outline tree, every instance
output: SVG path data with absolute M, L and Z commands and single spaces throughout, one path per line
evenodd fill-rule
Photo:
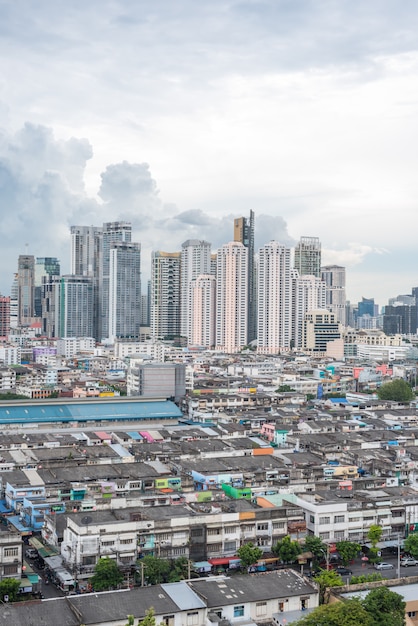
M 188 559 L 185 557 L 180 557 L 173 561 L 172 562 L 171 567 L 168 578 L 168 582 L 177 582 L 185 579 L 188 577 L 189 563 Z
M 374 622 L 372 618 L 357 599 L 351 599 L 346 601 L 336 602 L 328 605 L 324 605 L 316 608 L 306 617 L 293 623 L 296 626 L 360 626 L 374 626 Z
M 351 561 L 355 559 L 362 547 L 359 544 L 348 541 L 341 541 L 336 544 L 337 550 L 341 557 L 343 564 L 346 565 Z
M 146 611 L 146 615 L 142 620 L 138 618 L 137 626 L 156 626 L 155 612 L 153 607 L 152 607 Z M 128 615 L 128 621 L 125 626 L 134 626 L 134 615 Z M 159 626 L 163 626 L 162 624 Z
M 0 600 L 4 601 L 6 596 L 7 601 L 13 602 L 17 600 L 18 592 L 20 584 L 19 580 L 12 578 L 4 578 L 0 583 Z
M 362 601 L 362 605 L 374 620 L 375 626 L 404 626 L 405 622 L 405 608 L 406 604 L 401 595 L 392 591 L 386 587 L 379 587 L 370 591 Z
M 414 398 L 414 394 L 409 384 L 405 380 L 401 379 L 397 379 L 390 382 L 384 384 L 378 389 L 377 394 L 379 399 L 386 400 L 391 400 L 399 402 L 409 402 Z
M 275 392 L 278 393 L 294 392 L 296 390 L 290 386 L 286 384 L 283 384 L 277 388 Z
M 171 568 L 170 561 L 149 555 L 140 560 L 140 564 L 144 569 L 144 577 L 148 584 L 153 585 L 160 584 L 164 582 L 168 582 L 168 578 Z
M 272 547 L 273 553 L 277 555 L 284 563 L 290 563 L 295 561 L 297 557 L 301 552 L 300 544 L 296 541 L 291 540 L 290 536 L 285 536 L 282 540 L 278 541 L 276 545 Z
M 407 538 L 404 543 L 404 547 L 405 551 L 417 559 L 418 557 L 418 533 L 411 533 Z
M 95 572 L 90 582 L 95 591 L 101 591 L 113 589 L 118 587 L 118 585 L 122 583 L 124 577 L 117 565 L 116 561 L 105 556 L 104 558 L 100 558 L 95 567 Z
M 256 563 L 262 556 L 263 552 L 260 548 L 256 546 L 251 542 L 244 544 L 237 550 L 237 555 L 241 561 L 241 565 L 243 568 L 247 568 Z
M 342 577 L 333 570 L 322 570 L 319 574 L 314 577 L 314 581 L 318 584 L 319 588 L 320 603 L 323 603 L 327 600 L 326 595 L 327 589 L 334 587 L 344 586 L 343 585 Z
M 369 529 L 367 536 L 373 547 L 376 547 L 377 543 L 380 541 L 382 534 L 383 530 L 381 526 L 376 524 L 372 524 Z
M 320 538 L 314 535 L 308 535 L 305 540 L 304 545 L 304 550 L 313 554 L 315 561 L 320 561 L 325 556 L 327 552 L 327 548 Z

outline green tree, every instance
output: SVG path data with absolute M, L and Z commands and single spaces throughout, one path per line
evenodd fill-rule
M 278 393 L 294 392 L 296 390 L 290 386 L 286 384 L 283 384 L 277 388 L 275 392 Z
M 153 585 L 160 584 L 164 582 L 168 582 L 169 572 L 170 574 L 171 565 L 168 560 L 155 557 L 151 555 L 148 555 L 141 559 L 139 563 L 144 569 L 144 578 L 148 584 Z
M 171 562 L 171 567 L 168 578 L 168 582 L 177 582 L 188 578 L 189 564 L 189 560 L 185 557 L 180 557 Z
M 374 622 L 372 618 L 357 599 L 351 599 L 346 601 L 336 602 L 331 604 L 319 606 L 307 616 L 293 623 L 296 626 L 374 626 Z
M 371 547 L 369 550 L 368 555 L 369 563 L 373 564 L 377 563 L 381 561 L 381 557 L 379 555 L 379 551 L 377 547 Z
M 374 620 L 375 626 L 404 626 L 405 622 L 405 608 L 406 604 L 401 595 L 392 591 L 386 587 L 379 587 L 370 591 L 362 601 L 362 605 Z
M 295 561 L 297 557 L 301 552 L 301 548 L 300 544 L 296 541 L 291 540 L 290 536 L 285 536 L 282 540 L 278 541 L 272 548 L 273 553 L 279 557 L 283 563 L 291 563 Z
M 19 587 L 20 585 L 20 581 L 16 579 L 12 578 L 4 578 L 0 583 L 0 600 L 4 601 L 6 595 L 8 601 L 13 602 L 17 600 Z
M 314 535 L 308 535 L 305 540 L 303 548 L 304 548 L 304 551 L 310 552 L 313 554 L 315 562 L 319 562 L 322 558 L 323 559 L 327 552 L 327 548 L 320 538 Z
M 319 588 L 320 603 L 325 603 L 327 600 L 327 591 L 329 588 L 343 586 L 343 581 L 340 575 L 333 570 L 322 570 L 319 574 L 314 577 L 314 581 L 318 584 Z
M 146 615 L 145 616 L 142 620 L 138 620 L 138 626 L 156 626 L 155 612 L 153 607 L 152 607 L 146 611 Z
M 418 533 L 411 533 L 407 538 L 404 543 L 404 548 L 407 553 L 411 554 L 414 558 L 418 559 Z
M 118 567 L 116 561 L 105 556 L 104 558 L 100 558 L 95 567 L 95 572 L 90 582 L 95 591 L 102 591 L 117 588 L 122 582 L 124 577 Z
M 241 561 L 241 565 L 243 568 L 247 568 L 256 563 L 262 556 L 263 552 L 260 548 L 256 546 L 251 542 L 244 544 L 237 550 L 237 555 Z
M 336 544 L 337 550 L 341 557 L 343 564 L 346 565 L 351 561 L 355 559 L 361 549 L 360 545 L 356 543 L 348 541 L 341 541 Z
M 390 400 L 400 402 L 409 402 L 414 398 L 414 394 L 409 384 L 405 380 L 401 379 L 397 379 L 390 382 L 384 384 L 378 389 L 377 394 L 379 399 L 386 400 Z
M 381 526 L 376 524 L 372 524 L 374 525 L 371 525 L 367 534 L 367 539 L 371 542 L 373 547 L 376 547 L 377 543 L 380 541 L 382 534 L 383 530 Z

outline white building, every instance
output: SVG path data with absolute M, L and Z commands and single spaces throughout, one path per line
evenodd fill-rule
M 192 345 L 202 346 L 206 348 L 212 348 L 215 344 L 216 318 L 216 278 L 212 275 L 201 275 L 191 282 L 190 288 L 191 294 L 191 334 L 189 338 Z
M 322 279 L 326 285 L 326 307 L 335 314 L 337 321 L 346 326 L 346 272 L 345 267 L 334 265 L 321 267 L 321 275 Z
M 275 241 L 271 241 L 263 246 L 259 251 L 258 276 L 258 306 L 257 310 L 258 330 L 257 336 L 258 340 L 258 351 L 264 353 L 276 353 L 282 349 L 290 349 L 292 318 L 292 294 L 291 271 L 291 249 Z
M 139 338 L 140 329 L 141 283 L 140 243 L 117 242 L 111 244 L 109 260 L 109 297 L 108 310 L 109 314 L 108 327 L 108 337 L 112 342 L 116 338 Z
M 303 324 L 306 312 L 326 308 L 326 285 L 322 280 L 312 275 L 306 275 L 300 276 L 294 273 L 294 275 L 293 332 L 294 346 L 299 349 L 303 344 Z
M 206 275 L 210 274 L 211 266 L 211 244 L 205 241 L 193 239 L 187 241 L 182 244 L 181 259 L 181 276 L 180 280 L 181 288 L 181 311 L 180 315 L 181 321 L 181 335 L 187 337 L 189 344 L 192 340 L 192 335 L 193 331 L 192 324 L 193 319 L 192 312 L 192 300 L 191 287 L 192 281 L 202 274 Z
M 248 250 L 244 245 L 238 242 L 230 242 L 222 246 L 217 252 L 217 286 L 216 309 L 217 313 L 216 326 L 216 348 L 227 353 L 234 353 L 239 351 L 247 344 L 248 302 L 247 292 L 248 288 L 247 272 L 248 260 Z
M 66 358 L 72 358 L 77 355 L 87 352 L 93 354 L 95 346 L 95 339 L 92 337 L 85 336 L 87 337 L 63 337 L 57 340 L 56 343 L 57 355 L 60 355 Z

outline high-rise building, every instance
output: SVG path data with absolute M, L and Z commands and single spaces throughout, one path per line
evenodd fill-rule
M 181 252 L 172 252 L 157 251 L 152 253 L 151 268 L 151 305 L 150 309 L 151 319 L 151 333 L 154 338 L 173 337 L 178 337 L 180 334 L 180 274 Z
M 296 348 L 301 348 L 303 344 L 303 331 L 305 315 L 310 311 L 326 308 L 326 285 L 321 279 L 311 275 L 307 275 L 299 276 L 297 270 L 293 270 L 295 274 L 293 280 L 293 321 L 292 332 L 293 346 Z
M 257 318 L 258 322 L 257 343 L 259 352 L 273 354 L 290 348 L 292 323 L 292 293 L 291 270 L 291 249 L 275 241 L 271 241 L 263 246 L 259 251 L 258 278 L 258 305 Z
M 19 303 L 18 274 L 15 272 L 13 281 L 10 290 L 10 327 L 14 329 L 18 327 L 19 311 Z
M 326 307 L 335 314 L 336 318 L 341 324 L 346 325 L 346 272 L 345 267 L 334 265 L 329 265 L 321 268 L 321 277 L 326 285 Z
M 113 342 L 116 338 L 126 339 L 138 339 L 140 334 L 141 286 L 140 244 L 136 243 L 127 243 L 118 242 L 111 244 L 109 262 L 109 319 L 108 323 L 109 337 Z
M 88 276 L 65 275 L 59 278 L 52 278 L 54 285 L 53 292 L 55 300 L 54 306 L 55 314 L 55 336 L 60 337 L 92 337 L 93 325 L 93 279 Z
M 181 258 L 181 277 L 180 281 L 181 287 L 181 335 L 187 338 L 188 342 L 192 342 L 192 319 L 191 310 L 192 306 L 191 299 L 191 282 L 202 274 L 206 275 L 210 273 L 211 269 L 211 244 L 202 240 L 193 239 L 185 241 L 182 245 Z
M 10 331 L 10 296 L 0 296 L 0 337 L 3 338 L 7 337 Z
M 383 330 L 386 335 L 405 334 L 416 334 L 418 325 L 418 307 L 415 305 L 411 306 L 407 305 L 401 305 L 397 306 L 391 305 L 386 305 L 383 318 Z
M 18 325 L 30 325 L 34 316 L 34 299 L 35 273 L 34 269 L 35 265 L 35 259 L 33 255 L 19 255 L 18 260 L 18 275 L 17 279 L 18 287 Z
M 247 344 L 248 304 L 248 250 L 241 242 L 230 242 L 219 248 L 217 253 L 216 320 L 216 348 L 230 354 L 237 352 Z
M 191 326 L 192 331 L 191 338 L 191 344 L 211 349 L 215 345 L 216 313 L 216 278 L 212 275 L 208 274 L 206 275 L 201 275 L 192 281 L 191 288 L 192 321 Z
M 300 276 L 305 275 L 311 275 L 321 278 L 321 246 L 319 238 L 315 237 L 301 237 L 299 242 L 295 248 L 294 262 L 294 266 L 297 270 Z
M 368 314 L 370 317 L 375 317 L 377 313 L 375 306 L 374 298 L 364 298 L 363 296 L 362 301 L 358 302 L 357 314 L 358 318 Z
M 51 276 L 60 276 L 60 261 L 55 257 L 36 257 L 35 270 L 34 303 L 34 313 L 37 318 L 42 318 L 43 285 L 48 281 Z
M 99 284 L 101 272 L 102 250 L 102 240 L 103 228 L 94 226 L 82 226 L 76 225 L 71 227 L 71 246 L 70 271 L 72 275 L 89 276 L 93 278 L 93 336 L 97 339 L 101 339 L 100 320 L 100 293 Z
M 248 255 L 247 285 L 247 294 L 248 302 L 247 306 L 248 312 L 247 331 L 248 333 L 247 342 L 253 341 L 257 336 L 257 289 L 254 247 L 255 227 L 255 218 L 254 213 L 251 209 L 249 218 L 241 217 L 234 220 L 234 241 L 242 243 L 246 247 Z
M 130 223 L 126 222 L 108 222 L 103 224 L 102 235 L 102 244 L 99 267 L 99 325 L 98 334 L 102 340 L 108 339 L 110 335 L 109 328 L 109 303 L 110 305 L 109 296 L 110 262 L 110 251 L 114 243 L 131 243 L 132 227 Z

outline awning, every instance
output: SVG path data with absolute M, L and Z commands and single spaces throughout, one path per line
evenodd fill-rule
M 237 557 L 230 557 L 228 558 L 224 557 L 221 557 L 217 558 L 212 558 L 208 559 L 208 562 L 212 564 L 213 566 L 224 565 L 229 565 L 231 561 L 238 561 Z
M 53 548 L 42 543 L 39 539 L 35 537 L 31 537 L 29 540 L 30 545 L 37 550 L 39 555 L 44 559 L 49 557 L 56 556 L 59 552 Z

